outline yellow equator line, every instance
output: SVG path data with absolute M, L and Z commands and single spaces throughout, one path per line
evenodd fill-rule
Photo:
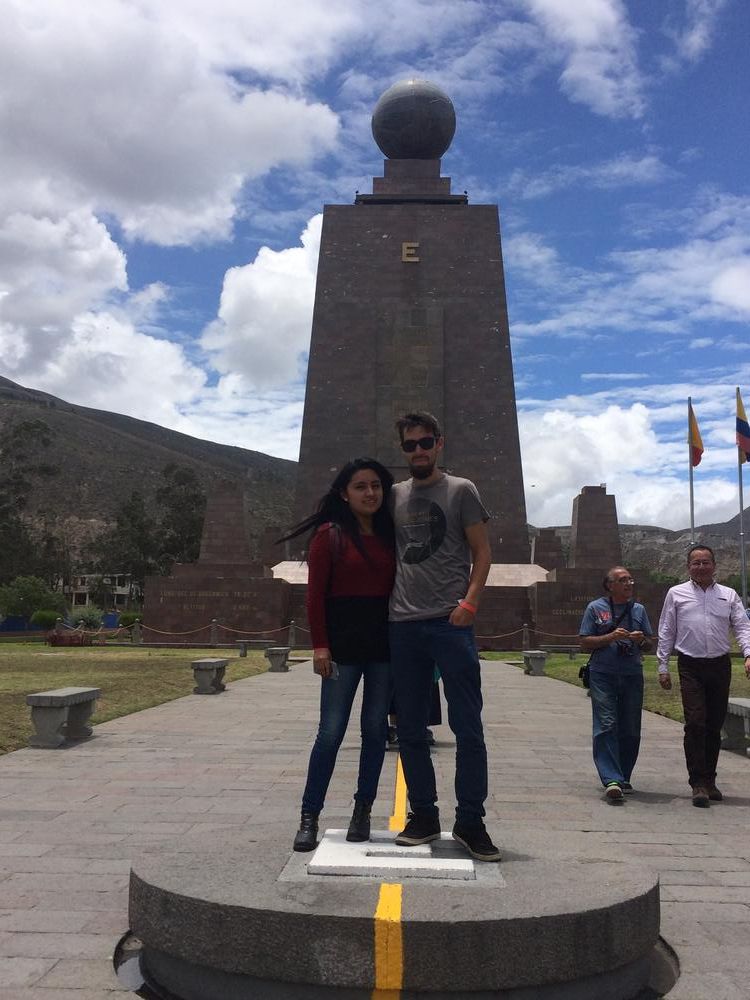
M 400 831 L 404 827 L 406 820 L 406 813 L 407 791 L 406 785 L 400 754 L 397 759 L 395 782 L 394 801 L 394 810 L 389 820 L 389 831 Z
M 403 981 L 403 940 L 401 919 L 402 903 L 402 885 L 395 883 L 382 883 L 374 919 L 375 987 L 371 1000 L 400 1000 Z M 389 819 L 389 831 L 400 830 L 405 825 L 407 792 L 400 754 L 397 758 L 393 813 Z
M 403 947 L 401 917 L 402 899 L 402 884 L 383 883 L 380 888 L 379 898 L 375 914 L 374 934 L 375 938 L 375 989 L 372 994 L 373 1000 L 399 1000 L 403 978 Z

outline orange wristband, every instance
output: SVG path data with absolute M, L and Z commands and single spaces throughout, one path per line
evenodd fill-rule
M 458 606 L 470 612 L 471 614 L 476 615 L 477 611 L 477 607 L 473 605 L 464 599 L 458 601 Z

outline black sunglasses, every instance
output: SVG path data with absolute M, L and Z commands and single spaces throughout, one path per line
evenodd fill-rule
M 404 452 L 410 453 L 415 451 L 418 445 L 423 451 L 431 450 L 435 446 L 436 440 L 435 436 L 426 436 L 415 440 L 413 439 L 404 440 L 401 446 Z

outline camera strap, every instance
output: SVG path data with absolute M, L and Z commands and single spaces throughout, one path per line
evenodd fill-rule
M 610 596 L 608 597 L 611 613 L 611 623 L 608 629 L 602 634 L 606 634 L 617 629 L 627 615 L 628 621 L 628 631 L 633 631 L 633 621 L 632 616 L 633 604 L 632 600 L 627 602 L 625 608 L 615 621 L 614 599 Z

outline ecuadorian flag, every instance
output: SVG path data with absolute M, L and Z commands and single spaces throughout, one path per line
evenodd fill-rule
M 704 448 L 696 419 L 693 410 L 691 402 L 688 400 L 688 443 L 690 447 L 690 462 L 692 467 L 698 466 L 701 460 Z
M 737 445 L 740 451 L 740 463 L 750 461 L 750 429 L 741 397 L 739 387 L 736 390 L 736 437 Z

